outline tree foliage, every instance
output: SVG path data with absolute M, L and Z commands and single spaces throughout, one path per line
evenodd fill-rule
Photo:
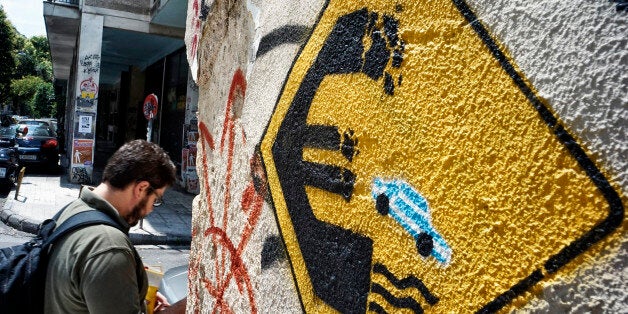
M 41 117 L 50 117 L 56 114 L 57 101 L 54 90 L 52 65 L 48 39 L 44 36 L 35 36 L 27 38 L 17 32 L 7 17 L 2 7 L 0 5 L 0 105 L 9 104 L 10 110 L 21 115 L 28 115 L 36 118 Z
M 15 67 L 15 61 L 13 53 L 14 48 L 15 34 L 14 28 L 8 19 L 2 7 L 0 5 L 0 104 L 1 104 L 8 100 L 9 96 L 11 81 Z
M 26 115 L 34 117 L 51 117 L 56 114 L 55 97 L 54 89 L 52 84 L 37 76 L 27 76 L 12 82 L 11 87 L 14 103 L 19 104 L 19 111 L 22 115 Z
M 48 81 L 53 81 L 52 70 L 52 66 L 48 42 L 45 36 L 35 36 L 23 42 L 17 44 L 16 69 L 15 73 L 16 77 L 23 77 L 31 75 L 36 75 Z

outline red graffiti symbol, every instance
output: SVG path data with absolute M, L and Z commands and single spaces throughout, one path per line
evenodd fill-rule
M 200 11 L 199 8 L 199 0 L 194 0 L 192 5 L 193 11 L 192 19 L 191 23 L 193 36 L 192 39 L 190 53 L 190 59 L 196 58 L 196 56 L 198 45 L 200 31 L 201 25 L 201 21 L 199 18 Z
M 200 145 L 202 156 L 203 181 L 206 188 L 210 227 L 203 232 L 203 237 L 211 237 L 211 241 L 215 245 L 217 253 L 214 259 L 214 266 L 215 272 L 211 274 L 205 273 L 199 259 L 194 261 L 190 268 L 195 267 L 194 274 L 201 277 L 202 284 L 211 296 L 217 300 L 213 312 L 232 313 L 229 303 L 224 294 L 234 280 L 239 293 L 247 298 L 252 313 L 257 313 L 257 309 L 250 277 L 242 256 L 260 216 L 264 201 L 266 179 L 261 168 L 261 156 L 257 152 L 250 161 L 251 171 L 251 177 L 242 193 L 239 205 L 247 220 L 243 229 L 239 233 L 235 227 L 229 228 L 228 224 L 229 218 L 233 213 L 229 213 L 232 203 L 232 186 L 235 151 L 246 143 L 246 137 L 243 130 L 237 127 L 236 121 L 239 117 L 246 89 L 246 81 L 241 70 L 237 70 L 233 77 L 228 99 L 220 144 L 219 153 L 221 157 L 226 158 L 226 163 L 216 163 L 213 167 L 225 165 L 226 169 L 224 184 L 212 188 L 225 188 L 221 194 L 225 197 L 221 208 L 215 216 L 212 201 L 211 187 L 209 179 L 210 175 L 207 157 L 207 153 L 215 152 L 215 146 L 213 138 L 204 122 L 198 123 L 201 137 Z M 236 233 L 238 237 L 229 237 L 229 230 L 231 234 Z M 236 136 L 237 132 L 241 132 L 241 136 Z M 236 141 L 240 141 L 240 145 L 236 146 Z

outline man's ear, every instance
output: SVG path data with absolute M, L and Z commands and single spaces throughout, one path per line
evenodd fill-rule
M 135 185 L 133 187 L 133 196 L 138 199 L 140 199 L 144 197 L 145 191 L 146 190 L 149 188 L 150 188 L 150 183 L 147 181 L 142 181 L 135 183 Z

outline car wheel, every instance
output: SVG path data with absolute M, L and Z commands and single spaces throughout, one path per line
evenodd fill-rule
M 384 194 L 380 194 L 377 196 L 376 203 L 376 208 L 379 214 L 383 215 L 384 216 L 388 214 L 389 212 L 389 198 Z
M 432 250 L 434 246 L 433 244 L 433 240 L 432 236 L 424 232 L 421 232 L 416 239 L 416 243 L 417 249 L 418 251 L 421 256 L 426 257 L 430 255 Z

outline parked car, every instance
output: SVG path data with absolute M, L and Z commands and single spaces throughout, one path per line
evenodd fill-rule
M 0 127 L 0 188 L 3 189 L 11 188 L 16 183 L 20 168 L 17 147 L 15 138 L 16 134 L 17 124 L 2 123 Z
M 374 178 L 372 185 L 372 195 L 376 203 L 376 209 L 378 213 L 384 216 L 390 216 L 415 239 L 417 250 L 420 255 L 426 258 L 432 256 L 441 264 L 445 266 L 449 265 L 452 254 L 452 250 L 443 237 L 436 229 L 432 223 L 431 216 L 431 210 L 425 198 L 408 183 L 402 180 L 394 180 L 386 181 L 379 178 Z
M 16 142 L 18 145 L 19 160 L 21 165 L 41 165 L 49 167 L 49 169 L 56 169 L 59 161 L 59 147 L 56 133 L 53 129 L 50 122 L 46 120 L 32 119 L 27 120 L 22 120 L 18 122 Z

